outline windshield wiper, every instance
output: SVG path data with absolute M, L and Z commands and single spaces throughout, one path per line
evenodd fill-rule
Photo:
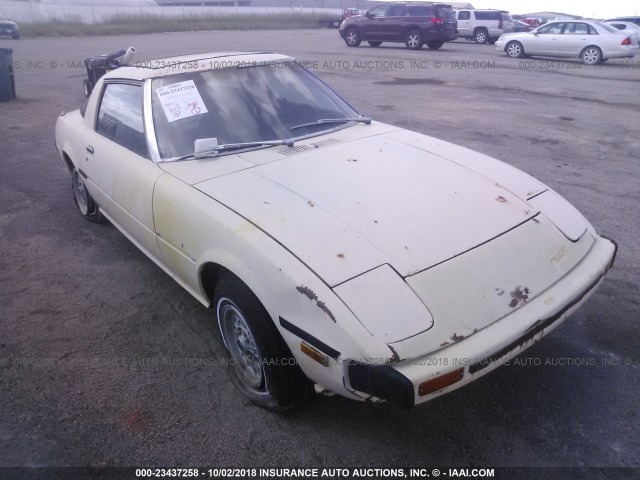
M 340 123 L 357 122 L 361 123 L 370 124 L 372 120 L 370 117 L 358 116 L 360 117 L 353 117 L 330 119 L 320 119 L 313 122 L 301 124 L 296 126 L 288 127 L 290 131 L 301 128 L 322 124 L 329 123 Z
M 217 147 L 201 152 L 196 152 L 176 158 L 172 161 L 178 161 L 192 159 L 200 159 L 216 157 L 223 151 L 264 146 L 274 146 L 285 145 L 289 147 L 294 146 L 294 141 L 290 139 L 286 140 L 281 140 L 259 141 L 239 143 L 223 144 L 217 146 Z

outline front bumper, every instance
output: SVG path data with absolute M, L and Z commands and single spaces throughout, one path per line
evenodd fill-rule
M 409 408 L 456 389 L 488 373 L 527 349 L 556 327 L 580 306 L 596 288 L 613 264 L 617 249 L 615 242 L 603 237 L 597 237 L 588 254 L 567 274 L 544 292 L 509 315 L 470 336 L 432 354 L 388 365 L 369 365 L 353 362 L 347 366 L 347 379 L 352 389 L 396 403 L 405 408 Z M 448 386 L 434 391 L 420 387 L 425 383 L 444 376 L 456 380 Z

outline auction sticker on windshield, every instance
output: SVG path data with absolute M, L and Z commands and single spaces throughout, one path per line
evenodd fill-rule
M 171 122 L 196 115 L 203 114 L 208 112 L 200 94 L 192 80 L 181 82 L 155 89 L 158 96 L 168 121 Z

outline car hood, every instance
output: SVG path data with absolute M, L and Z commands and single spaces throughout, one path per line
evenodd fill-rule
M 3 20 L 0 20 L 0 26 L 7 27 L 17 27 L 17 25 L 15 22 Z
M 404 278 L 445 261 L 486 242 L 521 224 L 538 212 L 519 197 L 544 190 L 539 182 L 489 157 L 425 136 L 402 130 L 395 130 L 376 135 L 335 142 L 321 148 L 304 149 L 285 156 L 272 149 L 268 153 L 282 158 L 198 182 L 191 182 L 195 187 L 256 225 L 291 252 L 330 285 L 334 286 L 383 264 L 389 264 Z M 492 176 L 513 183 L 513 189 L 503 186 Z M 366 126 L 352 128 L 363 132 Z M 242 154 L 246 161 L 252 154 Z

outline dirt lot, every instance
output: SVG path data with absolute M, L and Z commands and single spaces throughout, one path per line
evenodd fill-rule
M 574 61 L 512 60 L 488 46 L 456 41 L 437 51 L 410 52 L 399 46 L 347 48 L 334 30 L 315 31 L 211 32 L 110 37 L 0 40 L 0 46 L 13 44 L 18 100 L 0 104 L 0 466 L 9 466 L 437 466 L 640 466 L 640 420 L 637 407 L 640 382 L 639 326 L 640 202 L 640 63 L 609 62 L 605 67 L 584 67 Z M 541 179 L 573 202 L 600 232 L 617 240 L 620 247 L 614 270 L 588 303 L 556 331 L 524 354 L 519 364 L 505 366 L 481 380 L 410 412 L 388 405 L 373 406 L 322 396 L 286 415 L 273 415 L 246 402 L 232 387 L 219 363 L 211 312 L 202 307 L 111 226 L 87 223 L 75 212 L 68 174 L 56 154 L 52 137 L 56 116 L 82 104 L 83 58 L 136 45 L 140 60 L 208 50 L 253 50 L 282 52 L 300 59 L 368 116 L 472 148 L 506 161 Z M 635 471 L 610 472 L 612 479 L 639 473 Z

